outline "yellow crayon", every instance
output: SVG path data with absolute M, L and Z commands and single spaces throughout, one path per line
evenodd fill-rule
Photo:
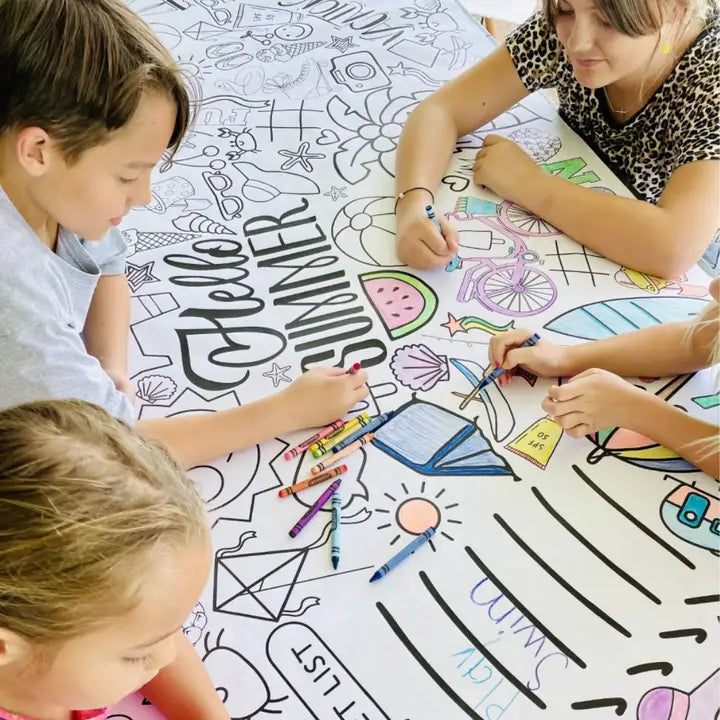
M 334 454 L 324 462 L 321 462 L 311 468 L 311 474 L 316 475 L 332 466 L 341 459 L 353 453 L 364 445 L 370 442 L 375 437 L 374 433 L 368 433 L 344 449 Z
M 361 427 L 367 425 L 370 421 L 368 413 L 364 412 L 347 422 L 335 433 L 318 441 L 309 449 L 315 459 L 328 452 L 338 443 L 348 437 Z

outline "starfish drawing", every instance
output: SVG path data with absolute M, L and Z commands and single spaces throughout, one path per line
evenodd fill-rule
M 277 363 L 273 362 L 271 370 L 266 371 L 262 375 L 272 380 L 274 389 L 278 387 L 281 381 L 289 383 L 293 381 L 291 378 L 287 376 L 287 372 L 291 369 L 291 366 L 286 366 L 280 367 Z
M 347 186 L 339 187 L 332 185 L 329 191 L 323 194 L 328 197 L 330 197 L 334 202 L 341 198 L 347 198 L 348 196 L 346 192 Z
M 159 282 L 160 278 L 155 277 L 152 273 L 154 260 L 142 265 L 138 265 L 128 262 L 126 264 L 127 268 L 126 272 L 128 282 L 132 291 L 135 292 L 146 283 Z
M 351 48 L 359 46 L 353 42 L 351 37 L 344 38 L 333 36 L 331 36 L 332 40 L 331 43 L 327 44 L 326 47 L 330 47 L 338 50 L 342 52 L 347 52 Z
M 323 153 L 308 153 L 310 143 L 306 141 L 301 143 L 296 152 L 289 150 L 279 150 L 278 154 L 289 159 L 281 165 L 281 170 L 288 170 L 298 163 L 307 172 L 312 172 L 313 170 L 310 160 L 322 159 L 326 157 Z
M 466 333 L 468 331 L 462 327 L 461 322 L 456 319 L 452 314 L 448 313 L 448 320 L 446 323 L 442 323 L 441 326 L 447 328 L 449 332 L 451 337 L 458 332 Z

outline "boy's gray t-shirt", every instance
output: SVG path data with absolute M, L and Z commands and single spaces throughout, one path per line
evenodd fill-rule
M 133 411 L 127 397 L 117 389 L 96 358 L 88 354 L 81 336 L 99 276 L 125 273 L 126 246 L 119 231 L 113 230 L 100 241 L 83 241 L 72 233 L 61 229 L 54 253 L 35 235 L 0 187 L 0 408 L 35 400 L 54 398 L 78 398 L 105 408 L 111 415 L 132 423 Z

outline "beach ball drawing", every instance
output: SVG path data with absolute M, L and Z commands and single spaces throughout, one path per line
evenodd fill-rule
M 334 241 L 339 250 L 349 257 L 363 264 L 378 267 L 403 267 L 404 265 L 397 257 L 395 249 L 395 226 L 394 201 L 392 197 L 384 196 L 357 198 L 346 204 L 338 213 L 333 222 L 331 232 Z

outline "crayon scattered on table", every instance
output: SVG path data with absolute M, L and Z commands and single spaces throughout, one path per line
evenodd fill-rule
M 352 434 L 358 429 L 369 424 L 370 419 L 366 411 L 347 422 L 340 430 L 329 436 L 319 441 L 309 448 L 313 457 L 318 458 L 331 451 L 334 446 Z
M 370 579 L 370 583 L 375 582 L 383 577 L 394 568 L 405 560 L 432 537 L 435 533 L 435 528 L 431 526 L 425 532 L 418 536 L 402 549 L 375 572 Z
M 347 465 L 344 464 L 315 476 L 310 477 L 286 487 L 281 488 L 278 493 L 279 497 L 286 497 L 321 483 L 338 476 L 347 471 Z
M 340 557 L 340 537 L 341 509 L 342 501 L 340 493 L 337 491 L 332 494 L 332 523 L 331 546 L 331 560 L 334 571 L 338 568 Z
M 374 437 L 374 433 L 368 433 L 351 445 L 337 452 L 324 461 L 319 463 L 311 468 L 311 474 L 316 475 L 332 466 L 341 459 L 353 453 L 359 449 L 364 445 L 372 441 Z
M 347 437 L 332 447 L 332 452 L 336 453 L 348 446 L 369 432 L 374 432 L 387 421 L 392 418 L 396 411 L 389 411 L 371 419 L 369 423 L 357 430 Z
M 310 507 L 289 532 L 291 538 L 295 538 L 325 504 L 339 487 L 343 478 L 338 478 L 325 490 L 314 504 Z
M 345 423 L 342 419 L 338 419 L 310 437 L 305 440 L 295 447 L 285 452 L 283 457 L 287 460 L 290 460 L 303 452 L 322 439 L 334 433 L 341 428 L 342 428 Z
M 355 374 L 361 369 L 361 363 L 357 362 L 356 362 L 346 371 L 346 374 L 354 375 Z
M 494 369 L 487 375 L 475 386 L 470 394 L 466 396 L 460 406 L 461 410 L 465 408 L 485 387 L 505 373 L 506 369 L 501 366 Z M 519 347 L 529 347 L 535 345 L 540 339 L 539 334 L 535 333 L 522 343 Z

